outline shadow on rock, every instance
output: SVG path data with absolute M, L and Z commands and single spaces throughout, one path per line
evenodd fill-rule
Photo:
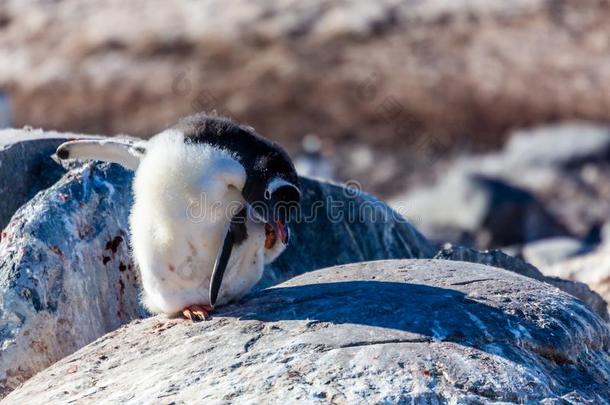
M 418 284 L 370 280 L 335 282 L 272 288 L 259 292 L 240 304 L 240 308 L 230 307 L 220 312 L 221 316 L 235 316 L 242 320 L 256 320 L 266 322 L 273 322 L 293 320 L 385 328 L 414 334 L 407 342 L 451 342 L 500 356 L 523 365 L 531 364 L 532 358 L 524 349 L 535 352 L 543 358 L 561 365 L 570 365 L 576 363 L 570 348 L 574 342 L 573 331 L 569 332 L 566 328 L 572 321 L 566 318 L 582 319 L 590 317 L 585 308 L 575 305 L 567 315 L 564 308 L 552 314 L 556 322 L 548 322 L 546 314 L 538 316 L 533 312 L 525 313 L 519 308 L 520 298 L 503 297 L 502 308 L 486 304 L 487 298 L 480 296 L 475 300 L 464 293 L 453 289 Z M 467 284 L 499 282 L 491 273 L 489 277 L 448 284 L 458 288 Z M 552 308 L 545 308 L 545 312 L 554 312 Z M 597 342 L 600 349 L 605 344 Z M 386 343 L 397 343 L 393 340 Z M 249 312 L 254 307 L 255 311 Z

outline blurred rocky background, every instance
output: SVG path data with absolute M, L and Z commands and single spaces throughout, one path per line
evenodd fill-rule
M 418 177 L 422 167 L 452 151 L 479 150 L 500 146 L 513 129 L 566 120 L 607 121 L 610 116 L 610 9 L 608 0 L 503 0 L 350 1 L 320 0 L 309 1 L 235 0 L 229 6 L 221 2 L 197 1 L 151 1 L 1 0 L 0 7 L 0 85 L 14 126 L 28 125 L 63 131 L 108 134 L 126 133 L 147 138 L 173 123 L 177 118 L 199 110 L 214 110 L 250 124 L 264 134 L 285 144 L 296 156 L 308 149 L 301 144 L 305 136 L 319 140 L 321 153 L 331 162 L 336 178 L 359 180 L 366 189 L 390 197 Z

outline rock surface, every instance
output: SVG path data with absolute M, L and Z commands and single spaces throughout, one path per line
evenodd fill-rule
M 118 166 L 106 164 L 87 164 L 68 173 L 55 185 L 40 193 L 17 212 L 5 230 L 0 245 L 0 397 L 38 371 L 124 323 L 145 314 L 138 304 L 139 284 L 138 275 L 129 253 L 128 214 L 132 203 L 131 192 L 132 174 Z M 267 269 L 259 288 L 276 283 L 301 273 L 333 265 L 378 259 L 431 257 L 435 249 L 415 229 L 383 203 L 363 193 L 355 194 L 338 186 L 302 178 L 303 196 L 303 221 L 293 224 L 293 239 L 287 251 Z
M 301 204 L 302 217 L 291 224 L 292 231 L 291 243 L 283 254 L 267 267 L 262 280 L 256 288 L 263 288 L 280 282 L 305 272 L 335 265 L 375 260 L 407 258 L 432 258 L 437 248 L 428 241 L 405 219 L 383 202 L 363 192 L 327 183 L 300 177 L 301 187 L 304 191 Z
M 550 265 L 540 267 L 540 269 L 545 275 L 559 277 L 568 280 L 575 280 L 582 283 L 586 283 L 590 288 L 600 294 L 606 301 L 610 302 L 610 246 L 607 244 L 601 246 L 596 250 L 590 253 L 577 257 L 571 258 L 561 262 Z
M 54 183 L 63 175 L 64 171 L 61 166 L 52 161 L 50 157 L 55 151 L 58 145 L 67 140 L 85 137 L 81 135 L 67 133 L 47 132 L 29 129 L 0 129 L 0 195 L 2 196 L 0 204 L 0 229 L 4 228 L 17 209 L 34 196 L 37 192 L 50 186 Z M 94 136 L 85 136 L 89 138 Z
M 575 281 L 573 277 L 565 277 L 562 279 L 553 275 L 545 276 L 542 272 L 532 265 L 520 259 L 509 255 L 499 250 L 495 250 L 482 252 L 469 248 L 447 244 L 433 257 L 436 259 L 468 262 L 473 263 L 482 264 L 514 272 L 521 275 L 550 284 L 580 299 L 602 318 L 606 320 L 610 319 L 609 309 L 607 303 L 602 296 L 593 290 L 587 284 Z
M 138 305 L 139 276 L 131 261 L 129 252 L 127 211 L 132 202 L 129 179 L 120 167 L 96 168 L 90 165 L 64 177 L 59 183 L 38 194 L 18 211 L 3 232 L 0 252 L 0 397 L 30 376 L 102 335 L 143 314 Z
M 610 130 L 607 126 L 573 122 L 563 124 L 542 126 L 515 132 L 506 145 L 503 152 L 505 159 L 513 165 L 525 166 L 540 165 L 548 165 L 558 167 L 563 167 L 580 164 L 597 160 L 608 160 L 610 156 Z
M 200 324 L 156 318 L 133 322 L 103 337 L 32 378 L 5 399 L 11 403 L 44 403 L 91 402 L 145 404 L 151 403 L 274 402 L 339 403 L 493 403 L 607 403 L 610 396 L 610 331 L 607 324 L 574 298 L 546 284 L 505 271 L 474 264 L 447 261 L 409 260 L 351 264 L 309 273 L 272 288 L 259 291 L 238 304 L 221 309 L 211 320 Z
M 506 128 L 565 118 L 608 120 L 610 35 L 608 1 L 489 0 L 485 1 L 351 1 L 315 0 L 304 4 L 296 1 L 238 0 L 230 7 L 218 2 L 138 0 L 129 4 L 107 0 L 102 2 L 21 0 L 4 0 L 0 12 L 0 59 L 12 62 L 0 65 L 0 87 L 9 91 L 15 123 L 86 132 L 107 133 L 123 132 L 148 136 L 194 110 L 220 109 L 287 143 L 311 131 L 340 138 L 357 137 L 390 147 L 419 148 L 420 142 L 435 144 L 471 134 L 482 135 L 470 140 L 481 143 L 496 142 Z M 434 136 L 418 138 L 419 128 L 427 128 Z
M 429 175 L 426 179 L 418 181 L 409 191 L 391 197 L 390 205 L 415 222 L 423 233 L 432 240 L 474 246 L 480 249 L 499 248 L 530 243 L 541 239 L 570 237 L 580 239 L 584 245 L 596 245 L 603 236 L 601 230 L 610 216 L 610 127 L 567 122 L 559 125 L 552 125 L 516 131 L 504 149 L 496 153 L 460 157 L 419 169 Z
M 592 246 L 576 238 L 564 237 L 553 238 L 545 239 L 527 244 L 521 251 L 524 260 L 538 268 L 547 267 L 564 261 L 571 258 L 591 252 Z
M 568 230 L 552 216 L 544 206 L 528 191 L 496 178 L 459 168 L 455 170 L 448 170 L 448 175 L 433 185 L 412 190 L 404 197 L 395 199 L 391 202 L 392 206 L 408 217 L 418 221 L 418 226 L 427 237 L 440 243 L 450 241 L 475 246 L 480 249 L 523 244 L 553 236 L 568 236 Z

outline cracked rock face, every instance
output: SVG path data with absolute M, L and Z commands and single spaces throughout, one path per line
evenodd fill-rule
M 128 214 L 132 204 L 131 189 L 132 174 L 118 166 L 106 164 L 87 164 L 68 173 L 56 184 L 39 194 L 18 211 L 4 230 L 0 248 L 0 398 L 26 379 L 95 339 L 129 321 L 147 315 L 138 302 L 139 274 L 129 254 Z M 304 221 L 293 225 L 293 237 L 289 247 L 280 258 L 267 268 L 258 288 L 275 284 L 301 273 L 334 265 L 375 259 L 431 257 L 435 249 L 409 224 L 400 218 L 383 203 L 363 193 L 352 195 L 341 187 L 302 178 Z M 374 211 L 376 220 L 348 221 L 347 213 L 367 204 L 369 214 Z M 331 202 L 343 202 L 344 220 L 332 221 Z
M 145 404 L 149 403 L 276 402 L 279 397 L 285 402 L 330 403 L 444 403 L 450 400 L 460 403 L 519 402 L 543 402 L 604 403 L 610 396 L 610 330 L 605 322 L 577 300 L 549 285 L 506 271 L 470 263 L 430 260 L 402 260 L 364 263 L 335 267 L 302 275 L 280 285 L 257 292 L 240 303 L 220 309 L 210 321 L 197 324 L 158 317 L 135 321 L 101 338 L 32 378 L 5 399 L 12 403 L 43 403 L 92 402 Z
M 68 174 L 59 182 L 47 190 L 37 195 L 17 212 L 4 230 L 0 250 L 0 397 L 37 372 L 102 335 L 143 314 L 138 303 L 139 275 L 132 262 L 129 255 L 127 210 L 131 203 L 130 186 L 123 170 L 115 166 L 96 167 L 89 165 Z

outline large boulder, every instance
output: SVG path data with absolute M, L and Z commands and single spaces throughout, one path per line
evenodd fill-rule
M 518 245 L 554 236 L 568 236 L 569 232 L 546 208 L 531 192 L 494 177 L 484 175 L 457 165 L 435 184 L 410 190 L 407 195 L 393 199 L 390 204 L 400 212 L 418 223 L 419 228 L 429 238 L 440 243 L 448 241 L 475 246 L 480 249 Z
M 598 160 L 607 161 L 610 157 L 610 127 L 588 123 L 569 122 L 561 124 L 542 126 L 516 131 L 505 146 L 503 154 L 505 164 L 515 167 L 540 166 L 569 167 Z
M 610 176 L 610 127 L 576 122 L 565 122 L 560 124 L 536 127 L 515 131 L 506 146 L 499 152 L 459 157 L 448 162 L 439 163 L 432 168 L 426 166 L 421 171 L 428 174 L 428 178 L 406 192 L 393 196 L 389 204 L 417 223 L 421 231 L 432 240 L 465 244 L 483 249 L 529 244 L 543 239 L 572 238 L 580 239 L 583 245 L 596 245 L 602 237 L 601 229 L 610 216 L 610 185 L 607 180 Z
M 586 283 L 590 288 L 598 293 L 610 303 L 610 245 L 606 243 L 594 251 L 577 257 L 570 258 L 560 262 L 547 265 L 540 266 L 540 270 L 545 274 L 549 276 L 560 277 L 569 280 L 574 280 L 582 283 Z
M 37 192 L 50 186 L 54 183 L 63 175 L 64 171 L 61 166 L 51 160 L 50 156 L 54 153 L 58 145 L 67 140 L 85 137 L 84 136 L 70 133 L 47 132 L 25 128 L 23 129 L 10 129 L 0 130 L 0 194 L 2 198 L 0 205 L 0 230 L 4 227 L 18 208 L 34 196 Z M 85 136 L 91 138 L 94 136 Z
M 130 176 L 117 166 L 100 168 L 89 165 L 70 173 L 54 186 L 38 194 L 18 211 L 4 230 L 0 250 L 0 397 L 30 376 L 102 335 L 137 317 L 145 314 L 138 305 L 139 275 L 130 258 L 127 214 L 131 203 Z
M 38 194 L 18 211 L 4 231 L 0 247 L 0 396 L 4 395 L 32 375 L 102 335 L 133 319 L 147 315 L 138 303 L 139 276 L 129 252 L 128 214 L 132 203 L 131 183 L 133 174 L 116 165 L 90 163 L 70 171 L 56 184 Z M 332 265 L 379 259 L 432 257 L 435 249 L 412 226 L 383 203 L 366 194 L 301 177 L 303 220 L 293 224 L 294 237 L 290 246 L 278 260 L 267 267 L 259 289 L 302 273 Z
M 315 271 L 256 293 L 241 302 L 219 310 L 210 321 L 196 324 L 157 317 L 133 322 L 105 336 L 32 378 L 5 399 L 10 403 L 73 403 L 90 402 L 146 404 L 151 403 L 272 403 L 281 402 L 336 403 L 606 403 L 610 397 L 610 331 L 608 324 L 577 300 L 555 288 L 510 272 L 470 263 L 422 260 L 403 260 L 354 264 Z

